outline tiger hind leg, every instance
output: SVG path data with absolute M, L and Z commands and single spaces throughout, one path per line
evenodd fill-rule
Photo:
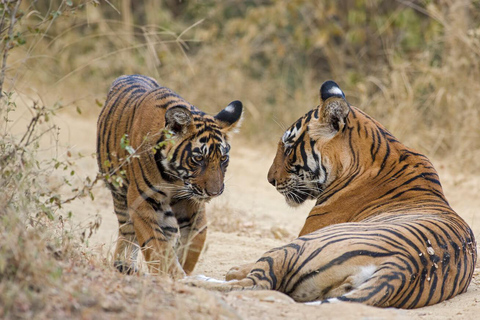
M 319 305 L 328 303 L 347 302 L 355 302 L 378 307 L 389 307 L 389 293 L 387 288 L 383 287 L 379 288 L 355 289 L 346 294 L 337 297 L 307 302 L 304 302 L 304 304 L 309 305 Z
M 394 299 L 402 288 L 406 289 L 405 278 L 400 276 L 396 277 L 394 272 L 383 269 L 373 273 L 370 277 L 365 278 L 368 274 L 370 270 L 364 270 L 361 276 L 357 275 L 346 279 L 346 281 L 336 288 L 330 291 L 318 300 L 307 302 L 304 304 L 313 305 L 317 305 L 326 303 L 347 302 L 355 302 L 378 307 L 395 307 Z M 364 276 L 362 283 L 357 282 Z

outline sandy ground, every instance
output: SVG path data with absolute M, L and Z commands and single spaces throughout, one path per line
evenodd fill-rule
M 241 133 L 233 139 L 230 165 L 227 172 L 226 191 L 222 196 L 208 204 L 207 213 L 210 223 L 206 247 L 194 273 L 222 279 L 230 267 L 258 259 L 266 250 L 286 243 L 297 235 L 314 202 L 309 202 L 298 208 L 293 209 L 287 206 L 283 198 L 267 181 L 266 176 L 274 154 L 274 146 L 253 147 L 242 141 Z M 321 317 L 325 318 L 412 319 L 477 319 L 480 312 L 480 271 L 477 264 L 475 277 L 466 293 L 434 306 L 413 310 L 381 309 L 355 304 L 339 304 L 316 306 L 308 306 L 294 302 L 288 297 L 277 292 L 234 292 L 227 294 L 213 293 L 230 312 L 216 317 L 223 318 L 268 319 L 315 319 Z M 439 159 L 432 159 L 439 173 L 447 196 L 452 206 L 473 228 L 477 239 L 480 239 L 480 219 L 475 215 L 480 205 L 480 176 L 473 176 L 469 173 L 455 174 L 451 168 L 454 164 L 444 163 Z M 93 202 L 87 199 L 77 201 L 71 205 L 76 221 L 87 223 L 96 215 L 101 215 L 102 221 L 100 229 L 90 240 L 90 245 L 102 249 L 105 254 L 112 248 L 116 237 L 117 222 L 113 210 L 111 196 L 102 183 L 93 190 L 96 198 Z M 69 115 L 61 115 L 58 122 L 61 127 L 61 141 L 70 146 L 72 151 L 91 156 L 95 151 L 96 119 L 86 119 Z M 94 176 L 97 169 L 96 162 L 93 156 L 77 161 L 77 174 Z M 197 289 L 196 294 L 208 296 L 210 293 Z

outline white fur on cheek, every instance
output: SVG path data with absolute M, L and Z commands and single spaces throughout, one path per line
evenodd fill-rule
M 293 137 L 297 136 L 299 130 L 295 127 L 293 129 L 289 130 L 286 131 L 282 137 L 282 141 L 286 146 L 286 142 L 290 137 L 294 136 Z
M 282 141 L 285 145 L 285 142 L 289 136 L 290 135 L 290 131 L 288 130 L 287 130 L 282 137 Z

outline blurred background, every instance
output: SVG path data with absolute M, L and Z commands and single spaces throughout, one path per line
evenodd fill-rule
M 209 113 L 215 113 L 233 100 L 242 100 L 246 108 L 246 115 L 240 136 L 251 141 L 271 143 L 280 137 L 284 128 L 318 103 L 318 90 L 324 80 L 333 79 L 341 86 L 351 104 L 364 110 L 382 123 L 403 142 L 432 157 L 438 157 L 479 170 L 480 135 L 480 0 L 428 0 L 422 1 L 338 0 L 315 1 L 293 0 L 181 0 L 145 1 L 121 0 L 67 1 L 63 0 L 37 1 L 24 0 L 20 5 L 21 23 L 17 25 L 18 43 L 10 52 L 7 80 L 18 92 L 40 97 L 44 104 L 59 103 L 94 121 L 105 99 L 109 86 L 115 78 L 123 74 L 139 73 L 156 78 L 161 85 L 169 87 L 193 104 Z

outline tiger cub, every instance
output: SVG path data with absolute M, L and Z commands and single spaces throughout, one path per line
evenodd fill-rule
M 320 88 L 320 105 L 295 122 L 282 136 L 272 165 L 268 173 L 268 180 L 285 198 L 290 205 L 296 206 L 308 199 L 316 199 L 316 204 L 310 212 L 298 238 L 286 245 L 266 252 L 256 263 L 233 268 L 227 275 L 228 282 L 221 283 L 212 281 L 186 280 L 191 284 L 224 291 L 247 289 L 271 289 L 285 293 L 297 301 L 319 303 L 342 301 L 358 302 L 379 307 L 416 308 L 438 303 L 466 291 L 472 279 L 477 253 L 473 232 L 464 220 L 455 213 L 446 200 L 436 171 L 427 157 L 403 145 L 379 123 L 358 109 L 349 105 L 343 92 L 335 82 L 327 81 Z
M 224 177 L 229 161 L 229 149 L 228 137 L 239 125 L 243 109 L 241 101 L 233 101 L 215 116 L 207 115 L 167 88 L 160 86 L 154 79 L 139 75 L 120 76 L 113 82 L 98 120 L 97 152 L 99 171 L 104 175 L 106 184 L 112 193 L 114 209 L 119 225 L 119 234 L 114 255 L 114 264 L 121 272 L 130 273 L 135 272 L 138 249 L 142 251 L 151 273 L 168 273 L 175 278 L 182 278 L 185 274 L 190 274 L 196 265 L 206 237 L 205 203 L 224 192 Z

